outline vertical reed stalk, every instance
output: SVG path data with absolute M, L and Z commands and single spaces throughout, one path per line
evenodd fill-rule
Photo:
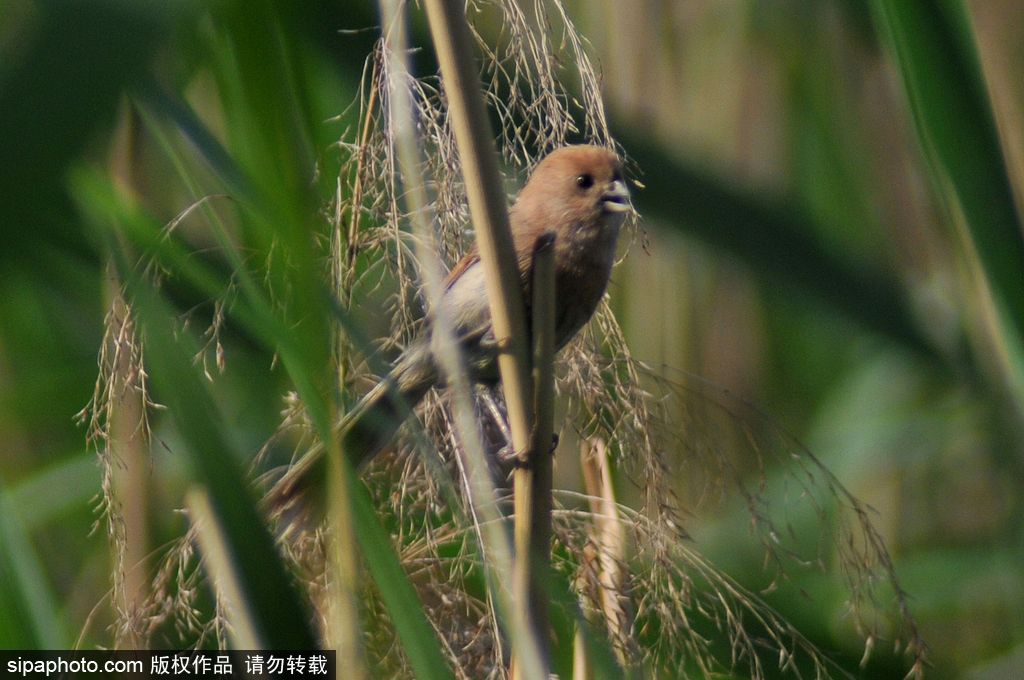
M 593 521 L 590 540 L 595 549 L 594 562 L 596 597 L 594 604 L 600 607 L 618 661 L 625 667 L 628 661 L 627 650 L 629 619 L 623 600 L 625 577 L 622 566 L 625 560 L 625 531 L 616 500 L 606 446 L 602 439 L 584 441 L 581 450 L 581 467 Z
M 107 297 L 111 325 L 111 396 L 108 449 L 111 460 L 112 491 L 117 508 L 111 521 L 122 524 L 115 532 L 121 544 L 114 547 L 117 552 L 113 590 L 122 623 L 118 626 L 117 644 L 130 649 L 140 649 L 146 644 L 141 618 L 148 587 L 145 566 L 149 550 L 147 525 L 148 521 L 147 490 L 149 473 L 143 396 L 136 387 L 137 377 L 131 356 L 134 330 L 131 310 L 122 293 L 122 282 L 111 266 L 108 271 Z M 139 155 L 138 140 L 139 135 L 138 114 L 130 103 L 122 101 L 111 155 L 108 162 L 110 174 L 120 192 L 133 198 L 137 195 L 135 170 Z
M 513 447 L 522 465 L 527 465 L 534 432 L 532 414 L 534 398 L 526 338 L 526 328 L 518 272 L 505 199 L 490 127 L 487 119 L 462 3 L 454 0 L 425 0 L 427 16 L 440 68 L 456 143 L 460 156 L 471 216 L 475 227 L 477 245 L 484 271 L 494 333 L 501 349 L 498 360 L 507 407 Z M 520 597 L 515 600 L 510 634 L 513 650 L 513 672 L 516 677 L 543 678 L 548 676 L 541 639 L 546 637 L 530 626 L 528 599 Z M 520 562 L 528 559 L 529 551 L 519 553 Z M 526 489 L 517 484 L 517 496 Z
M 513 592 L 516 606 L 524 620 L 528 621 L 538 643 L 545 664 L 548 658 L 548 622 L 546 596 L 544 591 L 545 577 L 550 561 L 552 463 L 551 454 L 554 390 L 553 367 L 554 343 L 554 234 L 547 233 L 536 241 L 533 256 L 533 352 L 534 424 L 533 435 L 526 463 L 518 466 L 514 474 L 515 533 L 516 555 Z M 526 677 L 517 664 L 512 671 L 515 679 Z
M 208 490 L 199 484 L 195 484 L 186 492 L 185 503 L 189 518 L 196 531 L 199 548 L 215 589 L 228 608 L 231 639 L 236 649 L 268 649 L 269 641 L 261 634 L 259 614 L 249 606 L 251 602 L 244 580 L 237 567 L 238 556 L 232 551 L 230 538 L 214 507 Z
M 519 284 L 519 276 L 509 223 L 508 212 L 490 127 L 485 110 L 462 3 L 455 0 L 427 0 L 425 4 L 432 37 L 439 62 L 455 138 L 461 161 L 469 206 L 485 276 L 495 336 L 502 350 L 499 362 L 515 450 L 521 454 L 528 449 L 532 426 L 530 417 L 532 396 L 525 319 Z
M 328 485 L 327 489 L 329 518 L 328 559 L 331 578 L 329 593 L 330 598 L 327 637 L 337 651 L 339 661 L 344 659 L 344 670 L 341 663 L 335 664 L 336 676 L 358 680 L 367 676 L 363 652 L 359 616 L 357 543 L 355 535 L 351 493 L 352 483 L 352 469 L 343 458 L 344 454 L 336 437 L 327 438 Z
M 590 680 L 593 676 L 593 672 L 586 651 L 586 645 L 583 632 L 578 626 L 574 636 L 573 659 L 573 680 Z
M 115 522 L 121 522 L 118 535 L 123 544 L 114 547 L 118 552 L 114 593 L 122 622 L 118 627 L 117 644 L 129 649 L 140 649 L 147 645 L 141 619 L 148 588 L 145 566 L 148 552 L 148 482 L 150 466 L 145 446 L 143 398 L 135 387 L 134 369 L 131 365 L 129 344 L 132 325 L 131 310 L 121 291 L 120 279 L 111 271 L 112 280 L 109 289 L 113 343 L 122 343 L 121 348 L 112 349 L 114 359 L 111 378 L 113 384 L 112 397 L 115 401 L 110 410 L 110 438 L 108 444 L 112 477 L 112 489 L 117 507 Z

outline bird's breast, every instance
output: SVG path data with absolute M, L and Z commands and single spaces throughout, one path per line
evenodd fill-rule
M 562 249 L 556 258 L 556 346 L 561 349 L 587 323 L 597 308 L 606 291 L 615 256 L 620 220 L 609 222 L 601 219 L 595 228 L 577 230 L 555 247 Z

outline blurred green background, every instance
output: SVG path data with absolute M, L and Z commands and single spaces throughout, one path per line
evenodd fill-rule
M 1024 678 L 1024 281 L 1021 203 L 1024 192 L 1024 13 L 1018 0 L 922 2 L 915 11 L 897 3 L 824 0 L 749 2 L 635 0 L 566 3 L 600 68 L 612 132 L 632 159 L 643 229 L 612 278 L 611 301 L 636 357 L 695 374 L 759 408 L 813 450 L 851 491 L 871 505 L 928 644 L 936 677 Z M 82 175 L 104 178 L 162 225 L 200 198 L 211 194 L 229 235 L 243 222 L 232 203 L 284 205 L 282 214 L 315 217 L 334 192 L 340 160 L 336 142 L 351 132 L 363 63 L 379 33 L 376 5 L 368 2 L 236 3 L 8 0 L 0 6 L 0 347 L 0 646 L 12 648 L 113 644 L 112 554 L 97 508 L 102 476 L 76 415 L 92 398 L 106 313 L 114 293 L 106 238 L 95 228 Z M 212 388 L 229 445 L 249 456 L 272 434 L 291 378 L 251 334 L 229 323 L 216 341 L 229 360 Z M 133 560 L 143 560 L 182 532 L 183 465 L 158 444 L 177 436 L 159 411 L 150 416 L 157 440 L 126 529 L 141 537 Z M 855 674 L 862 644 L 843 623 L 841 607 L 796 599 L 771 603 Z M 709 523 L 690 530 L 730 574 L 757 572 L 760 557 L 745 548 L 751 537 Z M 182 310 L 205 304 L 201 295 L 171 280 L 167 296 Z M 188 243 L 200 254 L 218 238 L 185 220 Z M 368 338 L 387 334 L 377 309 L 360 316 Z M 907 669 L 898 659 L 868 674 L 900 677 Z M 413 56 L 416 69 L 432 69 L 429 47 Z M 239 248 L 249 257 L 268 255 L 258 239 Z M 412 43 L 427 47 L 422 20 L 415 20 Z

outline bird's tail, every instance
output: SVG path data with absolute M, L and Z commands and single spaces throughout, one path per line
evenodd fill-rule
M 367 463 L 389 444 L 410 411 L 415 407 L 438 380 L 438 370 L 430 350 L 429 339 L 421 339 L 404 351 L 389 374 L 368 392 L 345 416 L 335 428 L 334 435 L 339 439 L 342 451 L 356 470 Z M 280 510 L 292 504 L 295 500 L 325 486 L 327 468 L 324 453 L 325 448 L 321 442 L 297 460 L 271 488 L 265 500 L 270 508 Z
M 438 380 L 438 370 L 427 339 L 420 339 L 403 353 L 389 374 L 363 397 L 344 418 L 339 427 L 339 432 L 342 450 L 356 469 L 368 462 L 390 443 L 411 409 L 415 407 Z

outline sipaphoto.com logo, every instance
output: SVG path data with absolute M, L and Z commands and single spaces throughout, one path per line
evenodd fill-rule
M 24 677 L 43 677 L 105 674 L 142 674 L 145 670 L 144 661 L 137 659 L 107 658 L 100 659 L 58 655 L 53 658 L 27 658 L 20 656 L 6 661 L 7 673 Z
M 0 650 L 0 678 L 53 678 L 59 680 L 99 679 L 140 680 L 257 680 L 283 678 L 291 680 L 335 678 L 335 650 L 230 650 Z

